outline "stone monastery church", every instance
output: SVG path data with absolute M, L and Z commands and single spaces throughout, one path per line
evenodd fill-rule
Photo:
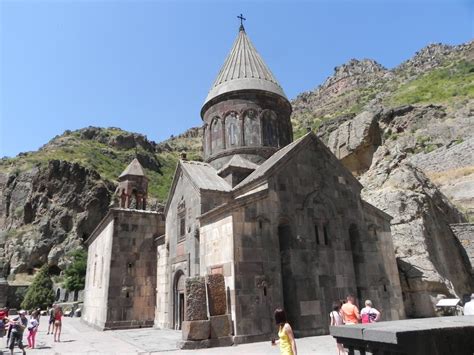
M 120 176 L 117 191 L 120 207 L 111 208 L 87 242 L 89 248 L 83 320 L 100 329 L 154 326 L 160 328 L 183 329 L 183 340 L 199 340 L 227 336 L 237 343 L 267 339 L 275 330 L 273 310 L 283 306 L 297 336 L 326 334 L 328 330 L 328 314 L 334 301 L 352 293 L 361 301 L 370 299 L 381 309 L 384 320 L 404 318 L 404 312 L 400 284 L 390 232 L 390 216 L 361 199 L 362 186 L 353 176 L 311 131 L 294 141 L 290 117 L 292 107 L 284 92 L 241 26 L 236 40 L 201 109 L 203 123 L 203 162 L 182 160 L 178 162 L 164 213 L 146 210 L 147 179 L 139 162 L 135 159 Z M 217 316 L 225 316 L 227 324 L 217 323 Z M 214 292 L 213 280 L 217 280 L 219 291 Z M 218 329 L 224 328 L 227 334 L 218 334 Z

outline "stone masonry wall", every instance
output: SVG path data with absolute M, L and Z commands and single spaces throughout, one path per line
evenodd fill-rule
M 370 296 L 375 306 L 390 308 L 385 300 L 400 294 L 399 285 L 388 275 L 394 271 L 385 269 L 384 257 L 390 258 L 389 264 L 394 263 L 393 255 L 382 256 L 382 246 L 371 242 L 369 228 L 362 213 L 363 208 L 359 193 L 360 185 L 329 151 L 319 142 L 313 142 L 291 157 L 290 162 L 269 178 L 267 196 L 247 204 L 234 212 L 235 262 L 235 283 L 236 335 L 246 339 L 271 333 L 274 329 L 273 312 L 276 307 L 284 306 L 297 337 L 328 333 L 328 316 L 333 301 L 344 298 L 348 293 L 359 294 L 361 302 Z M 358 248 L 370 246 L 370 253 L 378 257 L 366 257 L 366 252 Z M 350 228 L 357 228 L 357 234 L 351 238 Z M 386 320 L 398 316 L 387 311 Z M 387 227 L 381 226 L 380 231 Z
M 169 249 L 168 256 L 168 269 L 165 276 L 167 280 L 164 285 L 157 290 L 157 299 L 169 301 L 162 301 L 160 306 L 157 310 L 157 318 L 161 319 L 159 323 L 154 325 L 161 327 L 166 327 L 177 328 L 177 311 L 173 309 L 176 296 L 176 283 L 180 275 L 187 277 L 199 275 L 199 267 L 200 263 L 199 252 L 199 222 L 197 218 L 201 213 L 201 199 L 196 189 L 191 183 L 185 174 L 181 173 L 173 195 L 166 212 L 166 217 L 165 246 Z M 185 219 L 185 232 L 184 236 L 179 236 L 179 213 L 184 213 Z
M 109 293 L 108 295 L 106 328 L 123 328 L 147 326 L 153 326 L 155 315 L 157 272 L 156 267 L 156 250 L 153 240 L 164 232 L 164 216 L 155 212 L 118 209 L 113 211 L 115 222 L 110 269 Z
M 82 318 L 85 322 L 99 328 L 103 329 L 107 320 L 107 303 L 109 287 L 109 280 L 108 276 L 110 272 L 110 264 L 114 226 L 114 220 L 110 219 L 107 224 L 93 242 L 88 246 L 88 254 L 86 278 L 85 288 L 84 303 Z
M 228 294 L 229 309 L 233 319 L 235 319 L 235 300 L 233 296 L 235 284 L 234 281 L 234 244 L 233 237 L 234 233 L 233 226 L 233 219 L 232 215 L 224 215 L 213 221 L 207 221 L 201 226 L 200 253 L 201 264 L 200 271 L 200 275 L 212 274 L 218 272 L 224 275 L 226 290 Z
M 173 327 L 170 321 L 169 308 L 170 299 L 169 296 L 169 267 L 168 263 L 169 259 L 169 254 L 165 243 L 157 247 L 157 293 L 156 300 L 155 321 L 154 326 L 162 329 Z

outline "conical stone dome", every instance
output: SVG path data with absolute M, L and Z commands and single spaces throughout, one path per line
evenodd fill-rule
M 205 101 L 204 106 L 211 100 L 221 95 L 226 93 L 244 90 L 257 90 L 269 92 L 276 94 L 287 100 L 285 93 L 268 67 L 251 42 L 242 26 L 231 50 L 220 71 Z
M 201 111 L 201 116 L 204 122 L 203 129 L 203 159 L 217 169 L 221 169 L 231 160 L 234 155 L 239 155 L 244 159 L 254 164 L 260 164 L 280 148 L 285 146 L 292 141 L 292 131 L 290 118 L 291 112 L 291 105 L 281 87 L 251 42 L 242 25 L 237 38 L 206 99 Z

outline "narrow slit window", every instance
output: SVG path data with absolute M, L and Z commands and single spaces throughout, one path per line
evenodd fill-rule
M 324 231 L 324 243 L 325 245 L 329 245 L 329 238 L 328 229 L 328 225 L 326 224 L 323 229 Z
M 319 227 L 317 224 L 314 226 L 315 236 L 315 240 L 317 245 L 321 244 L 320 243 L 319 238 Z

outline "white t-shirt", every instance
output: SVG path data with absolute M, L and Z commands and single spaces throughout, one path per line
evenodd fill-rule
M 371 322 L 375 321 L 375 320 L 380 313 L 378 310 L 372 307 L 363 307 L 360 313 L 361 315 L 368 314 Z
M 36 329 L 37 328 L 39 324 L 37 320 L 35 318 L 31 317 L 28 322 L 28 330 Z
M 336 311 L 332 311 L 330 314 L 330 318 L 333 319 L 334 319 L 334 324 L 337 325 L 343 325 L 343 319 L 341 315 Z
M 474 301 L 472 300 L 470 301 L 465 303 L 464 308 L 464 315 L 474 315 Z

